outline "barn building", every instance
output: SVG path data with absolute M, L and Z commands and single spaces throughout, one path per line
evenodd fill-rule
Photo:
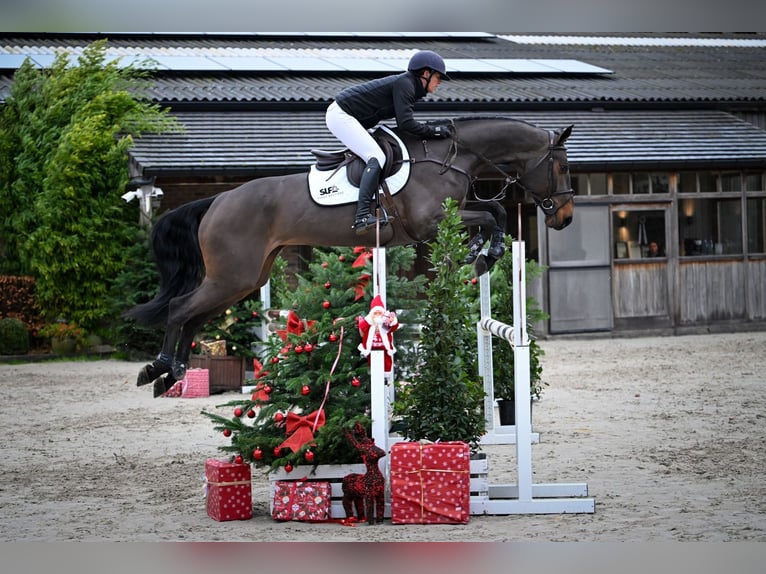
M 472 33 L 204 34 L 109 34 L 107 53 L 128 63 L 151 57 L 158 71 L 149 97 L 166 107 L 185 125 L 184 133 L 142 137 L 130 153 L 130 174 L 163 190 L 159 211 L 231 188 L 252 178 L 306 171 L 313 160 L 311 148 L 333 149 L 340 146 L 324 125 L 324 109 L 340 89 L 364 80 L 402 71 L 414 50 L 431 49 L 443 55 L 452 79 L 417 106 L 420 120 L 488 114 L 512 116 L 546 128 L 576 126 L 567 146 L 576 198 L 575 222 L 563 231 L 547 230 L 535 206 L 524 201 L 522 233 L 529 254 L 549 269 L 532 291 L 552 318 L 538 328 L 539 334 L 600 333 L 676 333 L 766 328 L 766 34 L 507 35 Z M 14 72 L 26 56 L 42 67 L 50 63 L 58 49 L 74 53 L 105 34 L 4 34 L 0 35 L 0 101 L 7 95 Z M 489 169 L 476 186 L 480 195 L 493 196 L 504 186 L 500 175 Z M 511 192 L 504 202 L 513 214 L 521 198 Z M 515 217 L 507 232 L 517 236 Z

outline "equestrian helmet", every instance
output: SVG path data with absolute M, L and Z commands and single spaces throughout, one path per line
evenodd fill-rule
M 439 72 L 441 76 L 445 81 L 450 79 L 446 72 L 446 68 L 445 63 L 441 56 L 434 52 L 429 50 L 423 50 L 414 54 L 409 61 L 408 68 L 409 71 L 415 71 L 426 68 Z

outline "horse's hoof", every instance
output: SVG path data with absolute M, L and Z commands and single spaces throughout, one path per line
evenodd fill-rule
M 147 364 L 140 372 L 137 378 L 137 386 L 142 386 L 154 382 L 161 375 L 155 374 L 154 366 L 151 364 Z
M 487 257 L 483 254 L 478 256 L 474 264 L 475 276 L 479 277 L 484 274 L 488 271 L 490 267 L 488 264 Z
M 175 362 L 172 368 L 171 374 L 175 380 L 182 380 L 185 376 L 187 369 L 185 363 Z
M 173 385 L 176 381 L 168 377 L 163 377 L 165 378 L 160 378 L 155 381 L 153 387 L 153 397 L 155 398 L 159 397 L 169 390 Z

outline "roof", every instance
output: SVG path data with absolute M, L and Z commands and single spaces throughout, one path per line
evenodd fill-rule
M 416 49 L 433 49 L 450 62 L 460 63 L 464 71 L 448 69 L 455 80 L 443 84 L 437 94 L 428 98 L 431 105 L 474 104 L 523 107 L 531 105 L 562 106 L 622 105 L 739 104 L 766 103 L 766 34 L 613 36 L 607 35 L 578 36 L 465 34 L 383 35 L 271 35 L 257 34 L 209 35 L 116 34 L 107 37 L 109 54 L 132 61 L 139 57 L 153 56 L 163 62 L 149 94 L 155 101 L 175 107 L 217 105 L 291 105 L 295 103 L 325 105 L 342 87 L 392 71 L 370 68 L 370 60 L 402 63 Z M 106 34 L 0 34 L 0 98 L 5 96 L 19 58 L 29 55 L 48 63 L 58 50 L 76 52 Z M 490 64 L 500 61 L 533 64 L 504 70 Z M 489 63 L 473 72 L 466 62 Z M 559 62 L 566 71 L 554 70 L 549 64 Z
M 338 148 L 339 144 L 324 126 L 325 107 L 342 88 L 385 73 L 380 67 L 401 67 L 414 49 L 431 49 L 444 56 L 452 79 L 418 105 L 415 114 L 423 120 L 483 113 L 511 115 L 548 128 L 576 124 L 569 146 L 573 169 L 617 169 L 656 165 L 678 168 L 700 164 L 765 166 L 766 132 L 734 116 L 752 117 L 762 126 L 766 121 L 766 34 L 677 34 L 499 35 L 482 33 L 322 34 L 0 34 L 0 98 L 7 96 L 20 56 L 31 55 L 43 62 L 61 49 L 75 54 L 96 39 L 108 37 L 107 54 L 134 62 L 147 55 L 163 61 L 145 95 L 172 110 L 187 127 L 186 134 L 149 135 L 137 141 L 131 153 L 134 169 L 145 175 L 192 172 L 209 174 L 232 173 L 254 175 L 304 169 L 311 163 L 310 147 Z
M 766 132 L 725 112 L 713 110 L 647 111 L 616 110 L 595 112 L 578 111 L 518 112 L 511 115 L 544 128 L 552 129 L 574 124 L 575 128 L 567 144 L 569 160 L 573 170 L 670 168 L 689 169 L 714 162 L 719 166 L 740 167 L 757 166 L 763 169 L 766 164 Z M 145 176 L 180 173 L 215 174 L 265 174 L 305 170 L 313 161 L 312 148 L 336 149 L 342 146 L 326 128 L 323 113 L 310 111 L 230 112 L 182 112 L 175 114 L 186 129 L 182 134 L 150 135 L 138 140 L 131 153 L 135 168 Z M 430 112 L 419 114 L 420 120 L 443 119 L 444 114 Z

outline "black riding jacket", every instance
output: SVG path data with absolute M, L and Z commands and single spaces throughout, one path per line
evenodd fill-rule
M 385 119 L 395 118 L 398 127 L 418 137 L 425 138 L 434 137 L 434 128 L 413 119 L 414 104 L 428 93 L 416 75 L 409 71 L 404 73 L 373 80 L 344 89 L 334 99 L 344 111 L 358 120 L 364 128 L 369 129 Z

